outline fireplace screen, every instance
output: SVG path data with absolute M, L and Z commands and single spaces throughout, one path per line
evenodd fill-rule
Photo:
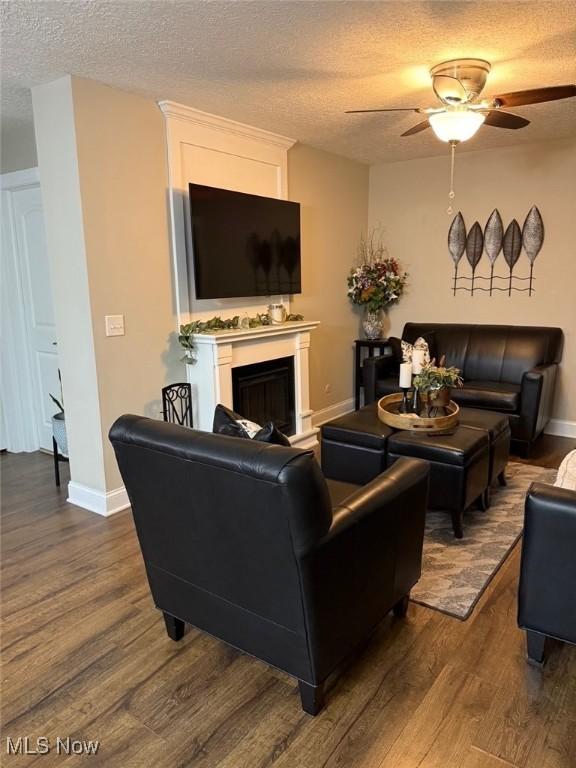
M 289 436 L 295 434 L 295 407 L 294 360 L 292 356 L 249 365 L 232 368 L 233 400 L 233 409 L 243 416 L 262 425 L 272 420 L 279 430 Z

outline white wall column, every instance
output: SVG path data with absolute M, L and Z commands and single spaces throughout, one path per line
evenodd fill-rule
M 69 501 L 107 515 L 106 492 L 103 447 L 87 261 L 77 152 L 71 77 L 67 77 L 32 89 L 34 117 L 49 260 L 53 283 L 54 306 L 59 344 L 59 359 L 65 396 L 66 423 L 69 449 L 71 481 L 69 485 Z

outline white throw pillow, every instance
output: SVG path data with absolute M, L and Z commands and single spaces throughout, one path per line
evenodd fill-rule
M 402 361 L 412 363 L 413 349 L 424 351 L 424 364 L 430 363 L 429 343 L 423 338 L 419 337 L 413 345 L 401 339 Z
M 559 468 L 557 478 L 554 484 L 555 486 L 576 491 L 576 449 L 566 455 Z
M 261 425 L 245 418 L 239 418 L 235 420 L 242 427 L 251 439 L 262 429 Z

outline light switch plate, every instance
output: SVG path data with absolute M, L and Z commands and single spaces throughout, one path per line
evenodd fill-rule
M 125 332 L 124 329 L 124 315 L 106 315 L 105 318 L 105 322 L 106 336 L 123 336 Z

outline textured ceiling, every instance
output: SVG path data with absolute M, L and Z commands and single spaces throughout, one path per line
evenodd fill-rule
M 2 122 L 9 131 L 24 130 L 32 119 L 29 87 L 70 73 L 100 81 L 154 99 L 169 99 L 296 138 L 300 141 L 369 163 L 433 155 L 448 151 L 429 131 L 402 140 L 398 135 L 420 118 L 416 115 L 351 116 L 343 114 L 345 109 L 400 106 L 424 106 L 434 103 L 427 69 L 445 59 L 463 56 L 486 58 L 494 67 L 484 94 L 574 82 L 576 55 L 576 2 L 400 2 L 245 0 L 207 2 L 158 0 L 60 0 L 56 1 L 2 0 Z M 514 132 L 485 127 L 461 149 L 477 149 L 576 135 L 576 99 L 515 109 L 534 122 L 528 127 Z

